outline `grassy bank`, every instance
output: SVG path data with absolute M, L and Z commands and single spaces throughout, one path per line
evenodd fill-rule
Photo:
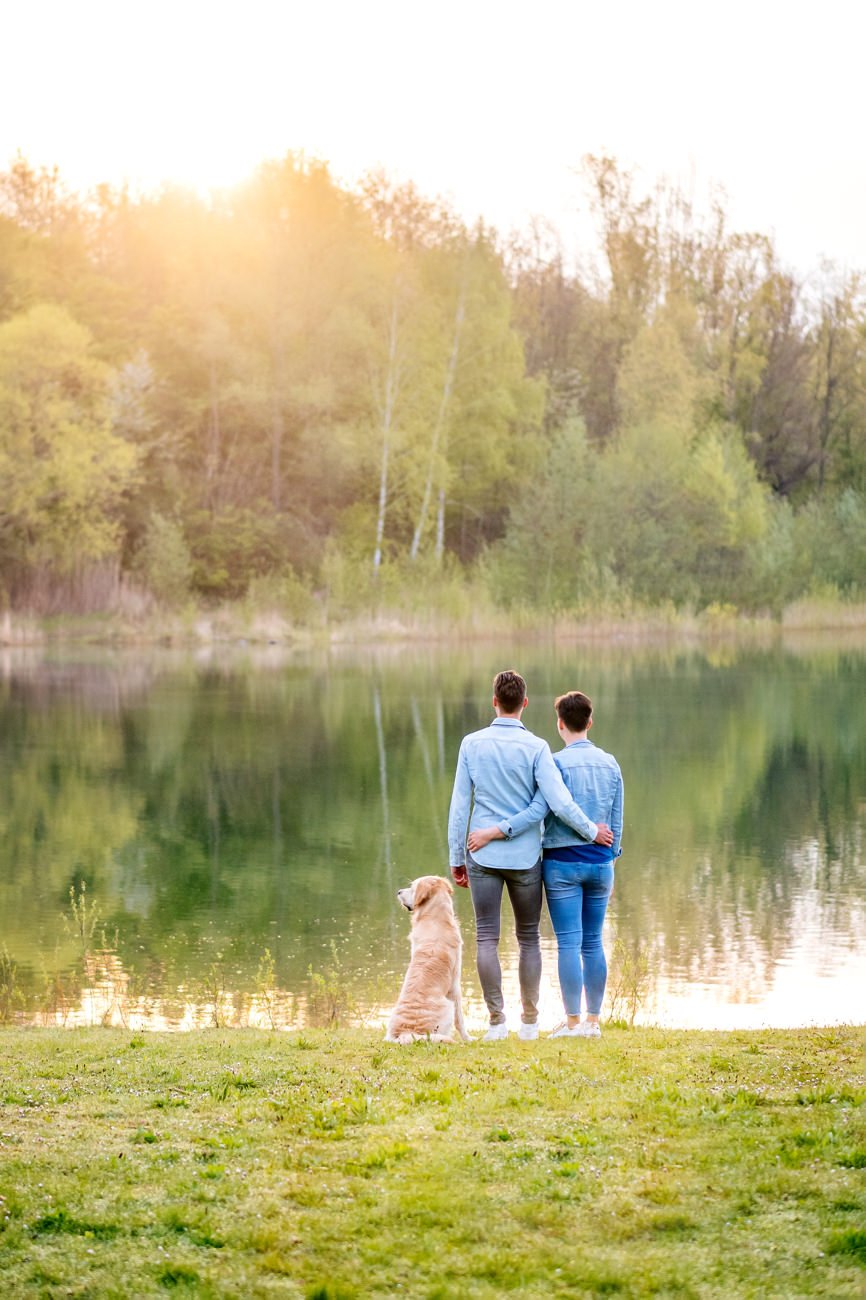
M 385 606 L 360 613 L 303 620 L 280 608 L 253 607 L 245 603 L 177 612 L 154 610 L 134 616 L 120 611 L 96 615 L 63 614 L 48 618 L 8 613 L 0 619 L 0 646 L 101 645 L 162 645 L 182 647 L 244 642 L 305 648 L 338 644 L 472 640 L 527 637 L 566 642 L 624 643 L 701 642 L 736 640 L 765 642 L 806 633 L 866 634 L 866 602 L 850 602 L 832 597 L 817 597 L 793 602 L 778 617 L 769 614 L 747 615 L 727 606 L 713 606 L 698 612 L 667 607 L 621 609 L 599 605 L 585 611 L 540 611 L 532 608 L 504 609 L 469 592 L 453 605 L 418 600 L 415 606 Z
M 0 1035 L 0 1272 L 4 1296 L 147 1297 L 172 1293 L 202 1296 L 372 1297 L 627 1296 L 861 1296 L 866 1278 L 866 1146 L 863 1032 L 851 1028 L 730 1034 L 610 1029 L 602 1040 L 396 1049 L 371 1032 L 280 1034 L 243 1031 L 133 1037 L 121 1031 L 3 1031 Z

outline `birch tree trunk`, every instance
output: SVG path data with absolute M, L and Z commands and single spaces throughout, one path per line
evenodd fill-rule
M 827 455 L 832 427 L 832 411 L 834 390 L 836 385 L 836 377 L 834 373 L 834 360 L 835 330 L 832 322 L 827 321 L 825 360 L 826 371 L 823 396 L 820 404 L 819 425 L 818 490 L 819 494 L 824 491 Z
M 219 465 L 221 453 L 221 435 L 219 393 L 215 366 L 212 361 L 209 366 L 209 387 L 210 409 L 209 415 L 210 435 L 207 463 L 207 471 L 208 497 L 211 509 L 214 508 L 215 489 L 219 471 Z
M 277 511 L 281 510 L 281 472 L 282 450 L 284 434 L 284 419 L 278 393 L 275 386 L 272 402 L 271 470 L 271 492 L 273 508 Z
M 444 527 L 446 495 L 444 486 L 440 486 L 438 496 L 436 529 L 434 554 L 437 564 L 441 564 L 444 551 Z
M 455 315 L 451 352 L 449 356 L 441 398 L 431 440 L 429 459 L 424 491 L 420 510 L 410 549 L 410 559 L 413 561 L 417 559 L 428 516 L 432 494 L 435 471 L 436 459 L 445 428 L 459 359 L 461 331 L 465 315 L 465 295 L 466 289 L 465 280 L 461 284 Z M 445 495 L 443 489 L 440 495 Z
M 270 329 L 271 392 L 271 464 L 270 469 L 272 505 L 276 512 L 280 510 L 282 501 L 281 471 L 285 428 L 283 399 L 286 390 L 285 359 L 284 347 L 285 343 L 284 328 L 279 313 L 279 307 L 275 304 Z
M 400 373 L 397 350 L 398 328 L 397 298 L 395 292 L 389 325 L 388 360 L 381 411 L 382 427 L 382 449 L 375 546 L 373 560 L 373 573 L 378 576 L 382 558 L 382 549 L 388 502 L 388 473 L 395 408 L 399 387 Z

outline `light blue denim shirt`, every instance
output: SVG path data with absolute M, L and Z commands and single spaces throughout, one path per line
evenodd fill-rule
M 552 756 L 571 795 L 590 816 L 609 825 L 614 836 L 611 852 L 613 858 L 620 857 L 623 822 L 624 794 L 621 771 L 615 758 L 587 739 L 575 741 Z M 525 809 L 512 819 L 512 831 L 518 835 L 534 824 L 540 816 L 545 818 L 543 849 L 564 847 L 584 842 L 543 798 L 540 791 Z
M 469 830 L 497 826 L 508 838 L 492 841 L 473 857 L 483 866 L 502 869 L 529 869 L 537 863 L 541 850 L 541 820 L 550 807 L 577 832 L 576 840 L 594 841 L 598 828 L 572 799 L 555 764 L 548 743 L 527 730 L 519 719 L 497 717 L 488 727 L 465 736 L 460 747 L 448 823 L 450 865 L 464 865 L 466 858 L 466 838 Z M 532 818 L 526 817 L 527 806 L 539 792 L 541 811 Z M 512 815 L 524 809 L 520 826 L 512 825 Z

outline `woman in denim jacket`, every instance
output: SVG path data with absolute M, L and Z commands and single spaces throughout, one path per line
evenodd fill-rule
M 543 882 L 558 945 L 558 972 L 567 1020 L 553 1031 L 550 1037 L 600 1037 L 599 1016 L 607 979 L 607 964 L 602 942 L 602 928 L 614 881 L 614 862 L 620 854 L 623 819 L 623 780 L 616 758 L 592 744 L 587 734 L 592 725 L 592 701 L 582 692 L 572 691 L 556 698 L 557 728 L 566 747 L 553 757 L 573 798 L 593 820 L 609 824 L 614 835 L 611 847 L 588 843 L 552 813 L 540 795 L 510 824 L 512 835 L 546 815 L 543 843 Z M 471 851 L 503 833 L 496 828 L 471 833 L 468 843 Z M 586 1018 L 581 1023 L 581 1001 L 585 990 Z

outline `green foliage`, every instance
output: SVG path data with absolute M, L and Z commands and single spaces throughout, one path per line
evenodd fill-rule
M 494 596 L 510 605 L 520 601 L 546 609 L 579 607 L 588 596 L 600 597 L 598 570 L 594 567 L 593 544 L 586 530 L 586 506 L 595 491 L 598 456 L 588 447 L 582 422 L 573 419 L 553 431 L 541 462 L 514 501 L 504 539 L 486 556 L 488 579 Z
M 219 512 L 199 511 L 192 516 L 187 527 L 187 538 L 192 566 L 192 586 L 201 595 L 214 599 L 236 599 L 245 595 L 253 578 L 278 572 L 284 563 L 284 551 L 281 543 L 282 519 L 264 504 L 260 509 L 241 507 L 228 507 Z
M 134 570 L 159 602 L 172 606 L 182 604 L 189 595 L 193 570 L 190 552 L 185 539 L 182 527 L 174 520 L 155 512 L 150 519 L 140 546 L 135 557 Z
M 43 303 L 0 325 L 0 474 L 5 486 L 0 520 L 0 564 L 7 573 L 17 576 L 42 563 L 61 571 L 116 550 L 120 537 L 116 515 L 123 496 L 134 482 L 136 451 L 112 432 L 108 416 L 106 367 L 95 358 L 91 335 L 60 307 Z
M 68 892 L 69 903 L 67 912 L 63 917 L 64 926 L 74 937 L 82 952 L 86 953 L 91 946 L 100 918 L 99 907 L 88 901 L 86 881 L 82 879 L 70 885 Z
M 308 972 L 310 987 L 308 1002 L 308 1012 L 310 1023 L 317 1026 L 344 1027 L 358 1014 L 359 1005 L 351 990 L 352 983 L 337 947 L 336 942 L 332 940 L 330 946 L 331 959 L 327 966 L 315 970 L 311 967 Z
M 0 1024 L 4 1024 L 13 1020 L 15 1012 L 23 1003 L 24 999 L 19 986 L 17 964 L 4 946 L 0 954 Z
M 276 1008 L 276 988 L 277 988 L 275 963 L 270 949 L 266 947 L 259 962 L 255 980 L 256 993 L 263 1008 L 270 1028 L 276 1028 L 275 1014 Z
M 832 1255 L 852 1256 L 862 1267 L 866 1268 L 866 1231 L 854 1229 L 846 1231 L 834 1233 L 830 1238 L 827 1244 L 827 1253 Z
M 630 946 L 618 935 L 612 950 L 606 996 L 606 1013 L 611 1022 L 633 1025 L 637 1014 L 646 999 L 650 983 L 650 959 L 646 943 L 639 941 Z
M 429 551 L 413 562 L 405 556 L 384 561 L 377 574 L 372 570 L 366 553 L 357 546 L 341 546 L 333 542 L 326 547 L 321 572 L 324 608 L 328 619 L 337 622 L 348 617 L 375 619 L 380 623 L 380 633 L 387 636 L 388 630 L 438 624 L 489 627 L 496 616 L 498 598 L 487 579 L 484 562 L 468 573 L 455 557 L 446 554 L 440 563 Z
M 506 536 L 486 557 L 490 584 L 509 604 L 523 599 L 542 609 L 618 608 L 623 615 L 632 599 L 656 606 L 667 600 L 697 606 L 728 602 L 745 604 L 756 596 L 758 555 L 769 540 L 772 506 L 735 432 L 709 429 L 696 438 L 689 435 L 687 419 L 679 424 L 661 418 L 625 432 L 617 441 L 599 450 L 586 442 L 581 425 L 568 423 L 552 434 L 545 460 L 513 507 Z M 778 589 L 765 579 L 767 599 Z
M 85 593 L 71 578 L 101 558 L 134 572 L 162 606 L 243 599 L 283 607 L 292 622 L 315 621 L 317 610 L 293 579 L 328 591 L 329 618 L 378 613 L 387 584 L 420 587 L 435 570 L 472 582 L 484 572 L 490 598 L 529 613 L 644 604 L 779 610 L 817 585 L 851 596 L 862 590 L 863 502 L 866 481 L 866 289 L 862 275 L 823 266 L 809 294 L 779 262 L 771 238 L 730 231 L 721 206 L 700 222 L 687 196 L 663 183 L 649 196 L 608 156 L 585 160 L 606 278 L 568 271 L 556 239 L 540 230 L 506 247 L 482 222 L 470 229 L 447 206 L 376 174 L 349 191 L 319 162 L 291 154 L 261 166 L 245 185 L 207 202 L 175 188 L 136 199 L 104 189 L 85 203 L 67 191 L 56 171 L 15 159 L 0 181 L 0 582 L 16 608 L 25 605 L 41 579 L 65 574 L 54 603 L 108 603 L 119 582 Z
M 826 495 L 809 502 L 801 511 L 796 522 L 796 534 L 802 556 L 802 568 L 815 586 L 835 585 L 845 594 L 858 595 L 866 590 L 866 494 L 849 487 L 839 495 Z
M 318 606 L 310 584 L 289 568 L 263 577 L 253 577 L 250 581 L 247 593 L 247 603 L 251 611 L 276 612 L 294 624 L 307 625 L 316 620 Z
M 747 609 L 768 610 L 778 617 L 787 605 L 808 589 L 811 578 L 811 559 L 800 544 L 798 534 L 798 521 L 789 503 L 783 499 L 771 499 L 768 503 L 766 529 L 750 551 L 750 570 L 747 583 L 739 597 L 739 604 Z

